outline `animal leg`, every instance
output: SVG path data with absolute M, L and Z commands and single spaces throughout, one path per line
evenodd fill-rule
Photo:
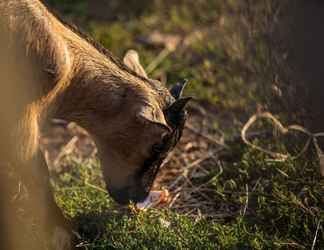
M 22 179 L 25 181 L 30 198 L 32 213 L 37 219 L 38 223 L 40 226 L 41 230 L 44 230 L 46 240 L 49 244 L 49 249 L 58 250 L 68 250 L 73 249 L 72 244 L 73 233 L 72 232 L 73 227 L 70 221 L 65 218 L 61 210 L 56 204 L 50 185 L 49 173 L 47 164 L 42 153 L 39 151 L 35 157 L 32 166 L 28 168 L 31 172 L 24 171 L 24 175 Z

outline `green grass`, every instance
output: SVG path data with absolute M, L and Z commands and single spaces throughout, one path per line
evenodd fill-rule
M 138 212 L 133 209 L 121 209 L 106 195 L 99 165 L 96 161 L 84 162 L 78 162 L 72 159 L 68 160 L 71 169 L 55 179 L 56 196 L 58 203 L 69 217 L 73 218 L 80 227 L 80 244 L 86 249 L 310 249 L 314 240 L 317 224 L 324 219 L 324 183 L 319 176 L 318 167 L 314 165 L 313 156 L 308 159 L 289 160 L 285 162 L 279 162 L 269 161 L 265 155 L 252 151 L 248 148 L 236 145 L 232 147 L 232 162 L 228 160 L 223 167 L 223 171 L 219 175 L 219 170 L 212 172 L 207 176 L 190 180 L 196 184 L 209 182 L 209 196 L 218 208 L 214 210 L 223 219 L 215 220 L 210 220 L 203 210 L 200 216 L 193 218 L 178 213 L 174 210 L 162 209 L 164 210 L 153 209 L 146 212 Z M 320 230 L 317 237 L 317 244 L 315 249 L 319 250 L 324 238 L 324 231 Z M 246 193 L 248 188 L 249 195 L 248 203 Z M 246 203 L 247 208 L 244 214 Z
M 201 215 L 193 218 L 184 214 L 178 214 L 176 209 L 150 210 L 146 212 L 137 212 L 131 209 L 120 209 L 107 195 L 98 162 L 91 160 L 79 162 L 72 157 L 67 161 L 71 167 L 53 180 L 57 201 L 67 215 L 71 217 L 80 225 L 80 245 L 85 249 L 271 249 L 311 249 L 318 223 L 322 221 L 314 249 L 324 249 L 324 182 L 319 173 L 318 162 L 313 150 L 297 160 L 289 159 L 284 162 L 269 161 L 267 156 L 237 143 L 226 150 L 221 171 L 218 166 L 210 166 L 208 176 L 190 179 L 196 185 L 208 183 L 208 195 L 215 205 L 215 213 L 219 214 L 220 219 L 212 220 L 201 210 Z M 120 57 L 129 49 L 137 49 L 140 53 L 144 65 L 148 65 L 163 50 L 140 43 L 139 38 L 145 38 L 155 31 L 187 38 L 195 32 L 200 35 L 187 45 L 180 48 L 163 60 L 159 66 L 150 75 L 154 78 L 166 73 L 169 85 L 181 78 L 188 78 L 192 81 L 187 93 L 193 95 L 204 104 L 215 105 L 217 127 L 226 131 L 238 131 L 237 125 L 254 110 L 257 103 L 266 100 L 272 100 L 271 88 L 272 78 L 267 74 L 271 65 L 267 65 L 268 49 L 266 44 L 258 34 L 253 34 L 256 42 L 252 47 L 246 42 L 244 20 L 240 1 L 155 1 L 138 9 L 135 17 L 128 12 L 121 12 L 120 16 L 106 20 L 98 20 L 88 16 L 85 1 L 64 1 L 53 0 L 47 1 L 62 10 L 68 18 L 79 24 L 96 39 Z M 275 110 L 280 110 L 282 120 L 299 114 L 286 113 L 281 104 L 282 100 L 276 100 Z M 281 141 L 268 141 L 272 148 L 285 152 L 290 148 Z M 259 9 L 263 19 L 270 7 L 269 1 L 260 1 Z M 225 118 L 217 112 L 229 114 Z M 257 85 L 259 81 L 264 82 L 263 86 Z M 298 143 L 295 138 L 291 144 Z

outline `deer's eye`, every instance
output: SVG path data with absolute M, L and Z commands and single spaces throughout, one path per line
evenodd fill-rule
M 152 147 L 153 154 L 154 153 L 159 153 L 163 152 L 163 143 L 156 143 L 158 144 L 154 144 Z

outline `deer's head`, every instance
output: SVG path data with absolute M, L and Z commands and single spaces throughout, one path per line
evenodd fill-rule
M 125 204 L 131 201 L 137 202 L 145 199 L 149 193 L 160 166 L 167 155 L 174 147 L 180 139 L 187 115 L 185 108 L 190 98 L 182 98 L 182 92 L 186 82 L 176 84 L 171 90 L 166 89 L 159 81 L 148 80 L 155 88 L 154 92 L 143 89 L 136 89 L 137 94 L 136 101 L 129 103 L 124 103 L 120 109 L 120 113 L 109 126 L 109 137 L 101 136 L 95 138 L 97 144 L 105 181 L 110 194 L 118 203 Z M 124 63 L 139 75 L 145 78 L 148 77 L 139 62 L 137 53 L 133 51 L 127 53 L 124 59 Z

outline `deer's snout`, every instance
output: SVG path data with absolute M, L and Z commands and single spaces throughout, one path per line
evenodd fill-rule
M 108 188 L 109 193 L 114 200 L 120 204 L 125 205 L 130 203 L 131 201 L 136 203 L 144 201 L 147 197 L 149 193 L 143 188 L 129 186 L 125 186 L 127 187 L 117 188 L 112 187 Z

